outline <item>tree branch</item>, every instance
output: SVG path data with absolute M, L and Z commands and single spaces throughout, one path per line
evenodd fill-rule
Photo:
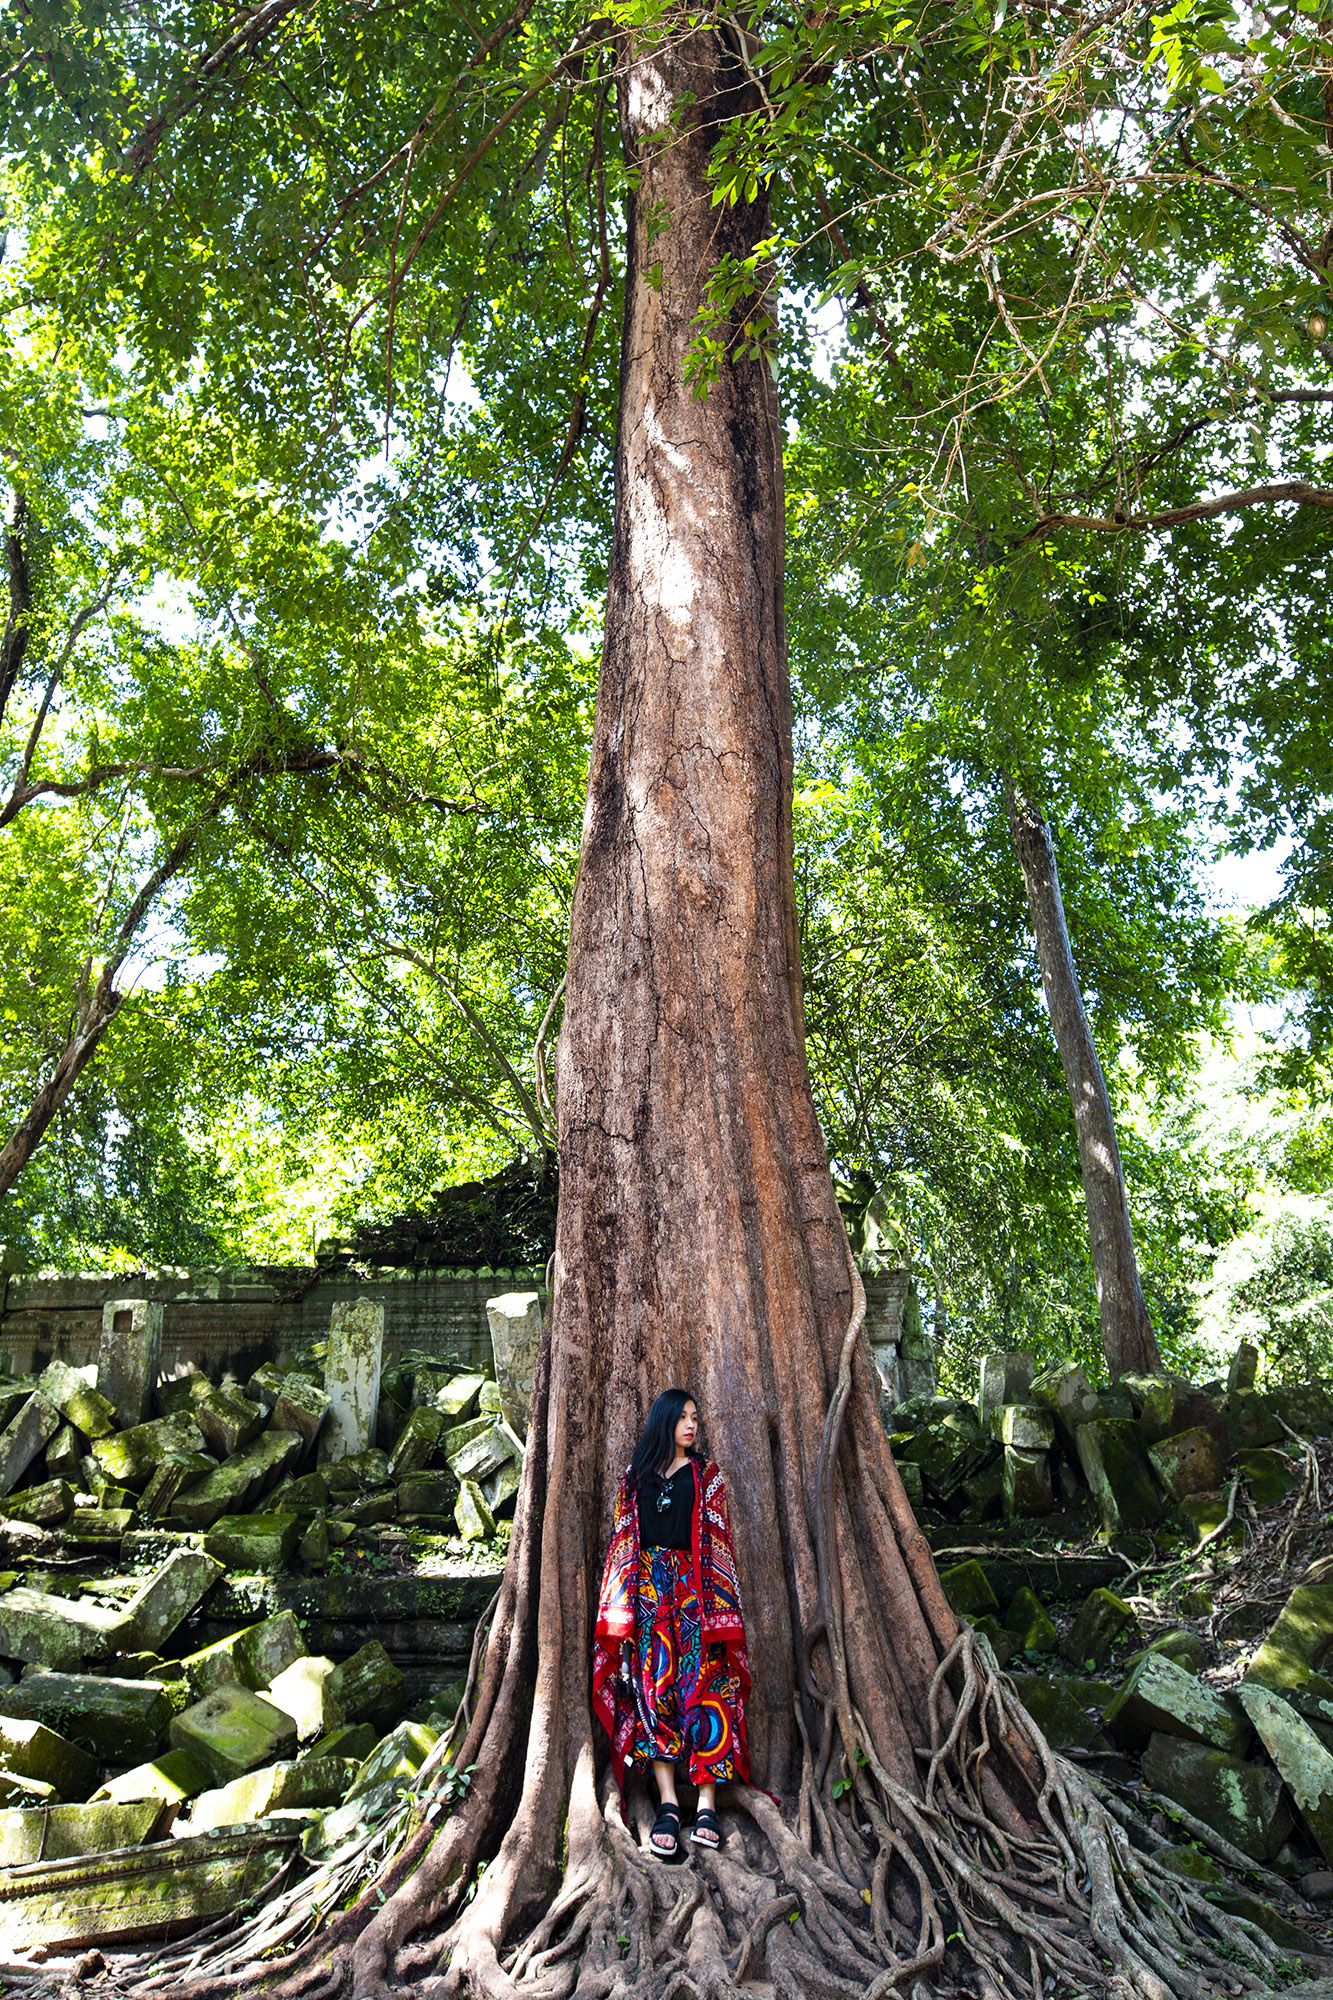
M 1022 546 L 1061 527 L 1101 533 L 1147 532 L 1243 510 L 1252 506 L 1289 502 L 1333 511 L 1333 489 L 1319 487 L 1297 480 L 1244 489 L 1153 514 L 1117 514 L 1109 517 L 1069 513 L 1052 513 L 1045 515 L 1012 546 Z
M 7 514 L 4 537 L 9 606 L 3 635 L 0 639 L 0 724 L 3 720 L 8 701 L 16 681 L 29 643 L 32 597 L 27 555 L 28 504 L 26 494 L 16 487 L 12 492 Z

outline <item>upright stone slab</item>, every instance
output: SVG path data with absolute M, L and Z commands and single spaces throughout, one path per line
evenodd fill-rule
M 1253 1391 L 1256 1386 L 1260 1355 L 1258 1347 L 1251 1343 L 1241 1342 L 1230 1362 L 1227 1378 L 1227 1392 L 1228 1396 L 1241 1392 Z
M 1034 1372 L 1033 1358 L 1021 1349 L 987 1354 L 981 1359 L 978 1410 L 983 1429 L 988 1426 L 992 1413 L 1007 1404 L 1027 1403 Z
M 486 1308 L 503 1414 L 521 1438 L 527 1435 L 533 1383 L 541 1334 L 540 1296 L 537 1292 L 503 1294 L 487 1301 Z
M 1100 1513 L 1104 1530 L 1111 1534 L 1150 1528 L 1161 1520 L 1164 1508 L 1135 1421 L 1124 1418 L 1102 1418 L 1080 1423 L 1075 1434 L 1078 1460 Z
M 128 1426 L 140 1425 L 151 1418 L 160 1365 L 163 1313 L 161 1303 L 144 1299 L 111 1300 L 104 1305 L 97 1375 L 97 1390 L 113 1407 L 121 1424 Z
M 1131 1372 L 1119 1377 L 1115 1387 L 1128 1395 L 1133 1413 L 1145 1443 L 1150 1445 L 1172 1434 L 1178 1399 L 1178 1385 L 1172 1378 L 1164 1374 L 1140 1374 Z
M 1308 1725 L 1282 1697 L 1257 1684 L 1241 1684 L 1239 1700 L 1293 1798 L 1297 1808 L 1327 1861 L 1333 1862 L 1333 1756 Z
M 1049 1452 L 1007 1445 L 1004 1450 L 1002 1484 L 1003 1511 L 1007 1517 L 1042 1517 L 1051 1512 L 1054 1504 Z
M 34 1393 L 25 1400 L 0 1434 L 0 1496 L 10 1493 L 35 1459 L 59 1428 L 61 1419 L 58 1410 L 39 1393 Z
M 318 1449 L 321 1459 L 340 1459 L 363 1451 L 374 1444 L 382 1358 L 385 1313 L 383 1306 L 364 1299 L 333 1304 L 324 1384 L 330 1407 Z

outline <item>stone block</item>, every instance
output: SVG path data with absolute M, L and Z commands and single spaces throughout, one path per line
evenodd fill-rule
M 1239 1755 L 1243 1753 L 1251 1731 L 1240 1709 L 1204 1684 L 1164 1653 L 1149 1652 L 1140 1660 L 1105 1711 L 1105 1726 L 1119 1747 L 1142 1752 L 1154 1732 L 1198 1742 Z
M 1178 1386 L 1172 1378 L 1164 1374 L 1144 1374 L 1128 1373 L 1118 1378 L 1116 1388 L 1129 1397 L 1132 1414 L 1137 1422 L 1143 1442 L 1149 1446 L 1168 1436 L 1173 1430 L 1178 1398 Z
M 434 1402 L 451 1424 L 456 1424 L 468 1417 L 476 1406 L 485 1377 L 477 1374 L 456 1374 L 434 1393 Z
M 1333 1575 L 1296 1586 L 1275 1622 L 1254 1654 L 1246 1670 L 1245 1681 L 1280 1691 L 1305 1687 L 1333 1644 Z M 1 1613 L 4 1599 L 0 1598 Z
M 0 1656 L 57 1669 L 75 1668 L 85 1661 L 105 1659 L 112 1652 L 122 1649 L 129 1633 L 124 1614 L 81 1598 L 67 1598 L 20 1586 L 0 1595 Z
M 268 1413 L 272 1411 L 283 1389 L 285 1378 L 282 1372 L 275 1364 L 266 1362 L 256 1369 L 245 1385 L 245 1394 L 248 1400 L 258 1403 Z
M 1280 1695 L 1256 1683 L 1241 1683 L 1238 1699 L 1288 1790 L 1300 1814 L 1326 1861 L 1333 1862 L 1333 1756 L 1306 1722 Z
M 117 1413 L 111 1402 L 90 1385 L 83 1375 L 62 1361 L 55 1359 L 49 1363 L 38 1378 L 38 1390 L 60 1413 L 67 1422 L 90 1440 L 109 1434 L 116 1427 Z
M 94 1550 L 113 1550 L 135 1526 L 136 1514 L 130 1507 L 76 1508 L 64 1530 L 65 1540 L 87 1545 Z
M 1260 1861 L 1271 1860 L 1286 1839 L 1292 1823 L 1279 1772 L 1268 1767 L 1246 1763 L 1222 1751 L 1175 1736 L 1154 1733 L 1141 1760 L 1146 1783 L 1199 1818 L 1243 1852 Z
M 39 1393 L 34 1392 L 25 1399 L 0 1435 L 0 1496 L 9 1494 L 60 1427 L 61 1418 L 58 1410 Z
M 1221 1483 L 1223 1472 L 1222 1458 L 1212 1437 L 1204 1428 L 1196 1427 L 1162 1439 L 1150 1447 L 1149 1458 L 1161 1482 L 1176 1500 L 1200 1494 L 1216 1492 Z
M 336 1667 L 334 1661 L 329 1657 L 308 1655 L 294 1661 L 272 1679 L 266 1690 L 266 1698 L 290 1716 L 295 1724 L 298 1740 L 303 1744 L 315 1741 L 343 1720 L 341 1712 L 327 1691 L 327 1684 Z
M 217 1460 L 207 1453 L 174 1449 L 165 1452 L 139 1498 L 139 1512 L 145 1519 L 157 1520 L 165 1517 L 174 1505 L 178 1495 L 189 1491 L 217 1468 Z
M 1123 1663 L 1126 1670 L 1131 1671 L 1148 1655 L 1163 1654 L 1188 1673 L 1197 1674 L 1201 1669 L 1207 1657 L 1207 1644 L 1195 1633 L 1183 1629 L 1164 1634 L 1141 1651 L 1128 1657 Z
M 0 1767 L 0 1805 L 15 1807 L 56 1805 L 61 1802 L 54 1787 L 43 1781 L 24 1777 Z
M 340 1517 L 349 1523 L 362 1527 L 380 1525 L 395 1519 L 397 1514 L 397 1491 L 390 1490 L 380 1493 L 366 1495 L 339 1508 Z
M 344 1459 L 325 1461 L 321 1469 L 331 1494 L 360 1493 L 371 1491 L 390 1483 L 388 1454 L 376 1448 L 368 1448 L 361 1452 L 347 1455 Z
M 1233 1515 L 1231 1522 L 1224 1529 L 1229 1503 L 1219 1492 L 1189 1494 L 1177 1502 L 1176 1511 L 1182 1523 L 1192 1531 L 1195 1539 L 1200 1541 L 1209 1536 L 1216 1536 L 1222 1543 L 1239 1540 L 1243 1531 L 1242 1522 Z
M 420 1515 L 433 1516 L 451 1514 L 459 1491 L 458 1481 L 450 1471 L 413 1472 L 398 1484 L 398 1519 L 407 1519 Z
M 106 1944 L 122 1938 L 133 1949 L 144 1936 L 171 1936 L 237 1910 L 260 1893 L 295 1850 L 295 1833 L 270 1826 L 262 1830 L 210 1834 L 187 1840 L 152 1844 L 33 1868 L 11 1882 L 5 1908 L 5 1945 L 10 1951 L 41 1946 L 84 1947 L 91 1938 Z
M 205 1552 L 181 1549 L 173 1552 L 126 1604 L 124 1614 L 135 1646 L 156 1651 L 198 1605 L 223 1572 L 223 1565 Z
M 237 1684 L 255 1691 L 266 1689 L 293 1662 L 307 1655 L 299 1624 L 291 1611 L 283 1611 L 268 1619 L 252 1624 L 184 1658 L 179 1664 L 192 1693 L 197 1699 L 224 1685 Z
M 0 1690 L 0 1715 L 38 1722 L 109 1763 L 150 1755 L 160 1744 L 172 1717 L 172 1705 L 161 1682 L 58 1672 L 28 1674 L 14 1687 Z
M 1074 1664 L 1101 1667 L 1109 1656 L 1117 1640 L 1137 1631 L 1137 1622 L 1131 1608 L 1112 1591 L 1103 1587 L 1090 1592 L 1064 1641 L 1062 1652 Z
M 1224 1879 L 1222 1871 L 1214 1859 L 1197 1848 L 1185 1846 L 1166 1846 L 1155 1851 L 1153 1859 L 1174 1874 L 1195 1882 L 1206 1883 L 1221 1883 Z
M 411 1779 L 420 1768 L 441 1732 L 422 1721 L 403 1720 L 384 1737 L 359 1766 L 346 1790 L 348 1798 L 356 1797 L 380 1784 L 396 1779 Z
M 1007 1444 L 1004 1449 L 1002 1473 L 1003 1511 L 1007 1517 L 1039 1517 L 1050 1513 L 1054 1504 L 1049 1453 L 1044 1450 L 1027 1450 Z
M 1086 1710 L 1072 1687 L 1060 1676 L 1014 1675 L 1014 1685 L 1026 1710 L 1052 1749 L 1060 1752 L 1089 1749 L 1102 1742 L 1097 1722 Z
M 455 1521 L 459 1534 L 465 1542 L 474 1542 L 494 1538 L 495 1522 L 478 1484 L 470 1479 L 463 1479 L 460 1483 L 458 1496 L 455 1505 Z
M 165 1805 L 177 1805 L 205 1790 L 211 1783 L 211 1775 L 206 1765 L 193 1752 L 182 1749 L 172 1749 L 108 1780 L 93 1796 L 91 1803 L 122 1803 L 142 1799 L 155 1799 Z
M 966 1464 L 960 1468 L 962 1476 L 940 1491 L 941 1503 L 958 1523 L 976 1524 L 998 1518 L 1003 1510 L 1004 1456 L 1000 1450 L 989 1446 L 978 1453 L 969 1454 Z M 485 1491 L 493 1481 L 487 1480 Z
M 1256 1448 L 1238 1452 L 1236 1461 L 1239 1472 L 1245 1478 L 1253 1505 L 1261 1509 L 1277 1505 L 1287 1498 L 1296 1482 L 1290 1466 L 1280 1451 L 1270 1448 Z
M 150 1837 L 161 1815 L 160 1801 L 143 1801 L 113 1804 L 72 1804 L 34 1809 L 0 1809 L 0 1865 L 11 1866 L 99 1853 L 112 1849 L 137 1846 Z
M 97 1390 L 115 1409 L 120 1424 L 139 1427 L 151 1417 L 160 1368 L 163 1309 L 159 1302 L 141 1299 L 107 1301 L 104 1305 L 97 1371 Z
M 326 1567 L 331 1545 L 327 1521 L 321 1516 L 314 1519 L 301 1537 L 298 1546 L 298 1556 L 302 1564 L 308 1569 L 319 1571 Z
M 1226 1382 L 1226 1391 L 1229 1396 L 1241 1392 L 1253 1391 L 1257 1384 L 1257 1375 L 1261 1356 L 1257 1346 L 1248 1342 L 1242 1342 L 1238 1346 L 1230 1362 Z
M 272 1408 L 272 1420 L 274 1429 L 298 1432 L 307 1444 L 315 1439 L 328 1415 L 330 1407 L 329 1398 L 322 1385 L 307 1377 L 293 1374 L 283 1378 L 281 1389 Z
M 24 1521 L 40 1526 L 53 1526 L 64 1522 L 73 1510 L 74 1496 L 70 1487 L 63 1478 L 53 1478 L 8 1497 L 4 1505 L 4 1514 L 7 1519 Z
M 915 1464 L 904 1462 L 897 1465 L 897 1469 L 907 1500 L 914 1513 L 919 1513 L 924 1504 L 924 1483 L 920 1467 Z
M 33 1719 L 20 1719 L 0 1714 L 0 1767 L 6 1772 L 47 1784 L 63 1801 L 85 1800 L 99 1783 L 101 1768 L 95 1756 L 46 1725 Z
M 502 1465 L 514 1457 L 513 1442 L 498 1425 L 470 1440 L 448 1459 L 450 1467 L 460 1481 L 471 1479 L 479 1483 L 488 1478 Z
M 1032 1356 L 1020 1350 L 987 1354 L 981 1358 L 979 1376 L 978 1415 L 983 1428 L 987 1427 L 992 1413 L 1004 1405 L 1026 1403 L 1034 1371 Z
M 451 1460 L 468 1443 L 475 1438 L 483 1436 L 495 1429 L 494 1419 L 489 1416 L 475 1416 L 444 1431 L 440 1447 L 446 1460 Z
M 355 1766 L 349 1761 L 334 1757 L 285 1760 L 251 1772 L 198 1797 L 191 1811 L 186 1831 L 193 1835 L 224 1826 L 249 1823 L 275 1812 L 339 1803 Z
M 372 1723 L 340 1724 L 301 1753 L 303 1758 L 309 1756 L 349 1759 L 357 1766 L 368 1756 L 379 1739 L 379 1732 Z
M 979 1562 L 974 1559 L 970 1559 L 940 1573 L 939 1579 L 949 1604 L 956 1614 L 969 1620 L 996 1613 L 999 1607 L 995 1594 Z
M 1007 1404 L 992 1412 L 990 1418 L 990 1433 L 1004 1444 L 1031 1451 L 1048 1451 L 1056 1444 L 1054 1419 L 1050 1411 L 1035 1404 Z
M 443 1413 L 437 1408 L 427 1406 L 415 1409 L 409 1414 L 390 1457 L 390 1474 L 396 1480 L 427 1465 L 440 1437 L 445 1421 Z
M 206 1449 L 219 1460 L 230 1458 L 258 1436 L 264 1420 L 263 1408 L 232 1388 L 213 1388 L 193 1401 L 190 1414 L 202 1433 Z
M 294 1554 L 301 1532 L 298 1518 L 293 1512 L 224 1515 L 205 1533 L 204 1550 L 226 1569 L 247 1574 L 271 1573 L 286 1567 Z
M 167 1378 L 160 1377 L 154 1395 L 154 1406 L 159 1416 L 190 1414 L 196 1401 L 212 1393 L 213 1385 L 209 1377 L 193 1363 L 187 1363 L 181 1372 Z
M 399 1715 L 406 1704 L 406 1681 L 379 1641 L 370 1641 L 334 1669 L 325 1686 L 341 1720 L 349 1722 L 384 1718 Z
M 1004 1622 L 1022 1650 L 1032 1653 L 1055 1653 L 1058 1642 L 1056 1627 L 1035 1593 L 1025 1586 L 1017 1591 L 1010 1603 Z
M 331 1409 L 320 1439 L 320 1458 L 339 1459 L 362 1452 L 374 1444 L 384 1332 L 384 1307 L 365 1299 L 333 1304 L 324 1385 Z
M 256 1768 L 294 1754 L 296 1746 L 296 1726 L 289 1714 L 250 1690 L 234 1684 L 219 1687 L 170 1721 L 169 1735 L 173 1746 L 191 1751 L 206 1765 L 218 1783 L 226 1783 Z
M 499 1384 L 486 1378 L 483 1382 L 478 1398 L 478 1413 L 488 1415 L 497 1418 L 503 1415 L 503 1401 Z
M 486 1301 L 486 1312 L 491 1335 L 496 1381 L 499 1388 L 503 1413 L 520 1438 L 526 1438 L 534 1378 L 541 1338 L 542 1318 L 539 1293 L 535 1292 L 502 1294 Z
M 482 1483 L 483 1496 L 493 1517 L 497 1519 L 513 1510 L 522 1479 L 522 1469 L 516 1460 L 511 1459 L 501 1466 Z M 972 1504 L 971 1495 L 968 1504 Z M 962 1518 L 971 1518 L 965 1514 Z
M 1062 1447 L 1072 1456 L 1076 1456 L 1075 1437 L 1078 1429 L 1088 1421 L 1103 1418 L 1106 1413 L 1102 1399 L 1092 1387 L 1083 1369 L 1075 1364 L 1061 1364 L 1043 1371 L 1033 1379 L 1030 1390 L 1031 1400 L 1052 1413 Z
M 171 1517 L 188 1527 L 208 1529 L 224 1515 L 244 1513 L 300 1453 L 303 1443 L 298 1433 L 267 1431 L 234 1458 L 225 1462 L 173 1502 Z
M 309 1515 L 328 1507 L 330 1496 L 328 1486 L 322 1472 L 313 1471 L 297 1477 L 284 1479 L 268 1496 L 268 1510 L 276 1512 L 291 1512 L 301 1515 Z
M 145 1422 L 93 1442 L 92 1454 L 108 1477 L 134 1492 L 143 1491 L 167 1452 L 200 1452 L 203 1447 L 203 1436 L 189 1416 L 179 1414 L 172 1417 Z
M 1233 1449 L 1264 1447 L 1281 1443 L 1286 1435 L 1267 1399 L 1256 1392 L 1242 1390 L 1226 1397 L 1225 1416 L 1230 1443 Z
M 82 1447 L 79 1435 L 71 1424 L 64 1422 L 46 1447 L 46 1470 L 51 1478 L 63 1480 L 75 1490 L 83 1490 Z
M 1084 1420 L 1076 1429 L 1077 1458 L 1100 1514 L 1103 1528 L 1109 1534 L 1147 1529 L 1161 1521 L 1164 1507 L 1135 1422 L 1122 1417 Z
M 1274 1415 L 1302 1437 L 1327 1437 L 1333 1427 L 1333 1398 L 1323 1382 L 1314 1381 L 1302 1384 L 1281 1383 L 1267 1392 L 1267 1401 Z

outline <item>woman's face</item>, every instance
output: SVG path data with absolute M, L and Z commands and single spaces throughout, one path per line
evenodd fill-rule
M 698 1430 L 698 1415 L 696 1406 L 693 1400 L 688 1400 L 675 1427 L 674 1434 L 674 1442 L 678 1452 L 685 1453 L 692 1449 Z

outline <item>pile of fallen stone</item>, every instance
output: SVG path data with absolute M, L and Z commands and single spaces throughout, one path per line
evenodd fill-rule
M 1317 1665 L 1333 1642 L 1333 1560 L 1315 1565 L 1291 1592 L 1278 1618 L 1255 1647 L 1220 1648 L 1183 1623 L 1146 1641 L 1135 1607 L 1110 1588 L 1097 1587 L 1072 1611 L 1044 1605 L 1030 1587 L 1004 1588 L 1014 1565 L 970 1559 L 941 1573 L 952 1606 L 984 1637 L 1052 1747 L 1080 1760 L 1101 1784 L 1158 1813 L 1136 1828 L 1166 1865 L 1207 1885 L 1222 1908 L 1254 1921 L 1279 1943 L 1308 1951 L 1310 1941 L 1271 1902 L 1231 1882 L 1193 1836 L 1208 1828 L 1232 1847 L 1236 1863 L 1264 1865 L 1317 1902 L 1333 1901 L 1333 1683 Z
M 1246 1344 L 1237 1351 L 1227 1379 L 1195 1385 L 1169 1374 L 1124 1375 L 1112 1386 L 1095 1386 L 1081 1367 L 1067 1363 L 1035 1373 L 1032 1357 L 1020 1351 L 984 1357 L 977 1404 L 935 1395 L 898 1404 L 886 1417 L 896 1462 L 916 1511 L 960 1524 L 1045 1517 L 1058 1512 L 1093 1521 L 1107 1536 L 1171 1526 L 1193 1542 L 1220 1528 L 1229 1502 L 1223 1491 L 1231 1473 L 1241 1477 L 1260 1502 L 1284 1489 L 1285 1467 L 1272 1447 L 1288 1443 L 1293 1435 L 1327 1435 L 1333 1427 L 1333 1396 L 1322 1383 L 1255 1390 L 1259 1352 Z
M 380 1371 L 380 1309 L 336 1307 L 322 1373 L 263 1365 L 243 1384 L 190 1370 L 160 1382 L 141 1325 L 88 1369 L 53 1361 L 31 1380 L 0 1380 L 0 1564 L 0 1680 L 0 1934 L 13 1943 L 113 1935 L 223 1910 L 253 1886 L 254 1842 L 223 1841 L 222 1829 L 246 1828 L 317 1862 L 394 1804 L 399 1784 L 419 1768 L 462 1692 L 434 1686 L 412 1707 L 407 1679 L 376 1639 L 340 1660 L 309 1652 L 294 1612 L 242 1622 L 201 1648 L 190 1630 L 216 1628 L 237 1583 L 290 1568 L 317 1575 L 362 1554 L 382 1568 L 392 1547 L 403 1570 L 422 1554 L 500 1556 L 525 1452 L 494 1379 L 428 1358 Z M 146 1857 L 171 1853 L 154 1872 Z

